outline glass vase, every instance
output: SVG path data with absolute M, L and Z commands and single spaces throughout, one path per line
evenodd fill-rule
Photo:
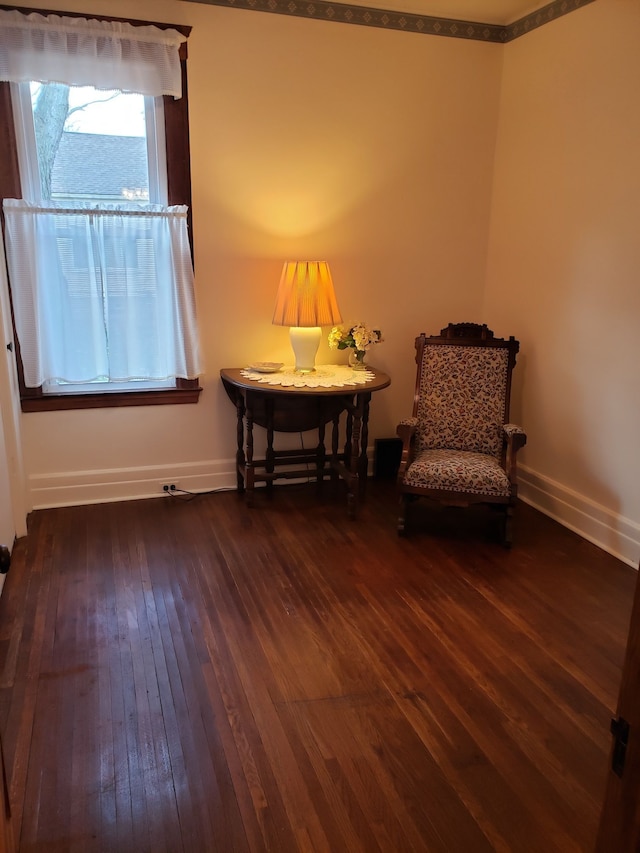
M 351 348 L 349 352 L 349 358 L 348 356 L 349 365 L 355 370 L 362 370 L 366 369 L 365 360 L 366 351 L 362 350 L 352 349 Z

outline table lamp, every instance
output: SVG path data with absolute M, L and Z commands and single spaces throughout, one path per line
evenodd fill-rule
M 284 263 L 277 294 L 272 324 L 290 327 L 290 341 L 295 357 L 295 371 L 301 373 L 312 373 L 315 369 L 315 359 L 321 337 L 321 326 L 334 325 L 342 322 L 335 295 L 331 274 L 327 261 L 289 261 Z

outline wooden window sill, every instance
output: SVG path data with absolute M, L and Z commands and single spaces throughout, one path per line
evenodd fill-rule
M 160 390 L 125 392 L 117 392 L 101 394 L 76 394 L 25 396 L 21 398 L 21 408 L 23 412 L 33 412 L 135 406 L 190 404 L 197 403 L 202 389 L 196 382 L 195 387 Z

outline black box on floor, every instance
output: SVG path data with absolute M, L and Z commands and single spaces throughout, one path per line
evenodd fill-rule
M 376 439 L 374 443 L 374 477 L 379 478 L 394 478 L 397 474 L 400 462 L 402 450 L 402 441 L 398 438 L 385 438 L 383 439 Z

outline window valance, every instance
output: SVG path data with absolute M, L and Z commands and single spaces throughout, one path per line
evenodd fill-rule
M 179 98 L 182 92 L 179 47 L 187 38 L 173 29 L 162 29 L 153 25 L 137 26 L 127 23 L 32 13 L 26 15 L 17 10 L 0 10 L 0 80 L 15 82 L 37 81 L 62 83 L 74 86 L 93 86 L 97 88 L 138 93 L 151 96 L 168 95 Z

